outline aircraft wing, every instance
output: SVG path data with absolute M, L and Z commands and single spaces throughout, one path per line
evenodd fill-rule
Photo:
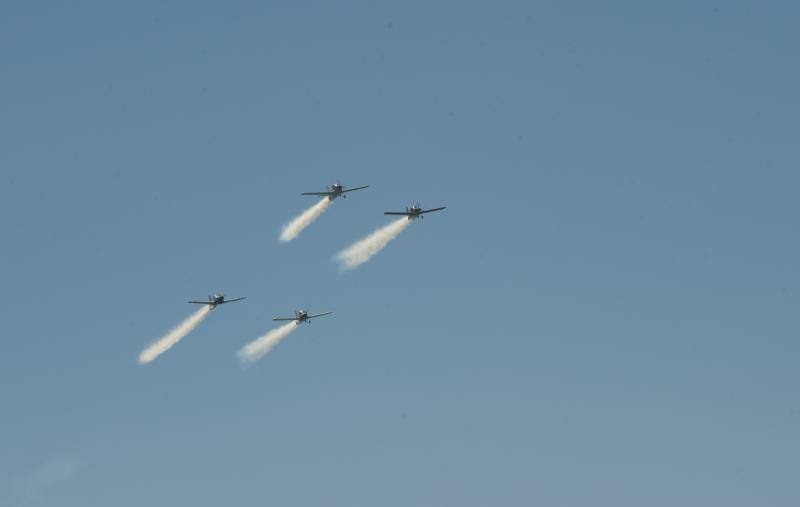
M 428 213 L 438 211 L 443 210 L 447 207 L 438 207 L 440 208 L 435 208 L 427 210 L 421 211 L 420 214 Z
M 304 192 L 300 195 L 307 195 L 326 196 L 330 196 L 334 195 L 334 193 L 329 191 L 324 191 L 326 192 Z
M 244 297 L 240 297 L 240 298 L 225 300 L 218 304 L 223 304 L 230 303 L 243 300 L 247 298 Z
M 323 316 L 332 314 L 334 312 L 326 312 L 324 313 L 313 315 L 308 316 L 308 319 L 310 319 Z
M 367 186 L 364 186 L 352 188 L 347 189 L 342 191 L 342 193 L 350 192 L 367 188 L 369 187 L 369 185 L 365 185 Z
M 410 213 L 406 212 L 384 212 L 384 215 L 389 215 L 406 216 L 410 216 Z
M 295 317 L 289 318 L 280 318 L 276 317 L 271 320 L 276 321 L 294 321 L 299 320 Z
M 214 305 L 214 303 L 210 301 L 188 301 L 188 303 L 195 304 Z

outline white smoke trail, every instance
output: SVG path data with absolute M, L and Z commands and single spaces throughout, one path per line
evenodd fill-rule
M 320 201 L 313 206 L 307 209 L 284 226 L 280 235 L 280 241 L 285 242 L 291 241 L 297 237 L 301 231 L 311 224 L 325 212 L 332 202 L 328 197 L 323 197 Z
M 239 359 L 243 366 L 249 366 L 266 354 L 284 338 L 300 326 L 295 321 L 291 321 L 277 328 L 271 330 L 264 335 L 241 348 L 238 353 Z
M 207 316 L 211 310 L 211 305 L 205 305 L 195 312 L 161 338 L 151 344 L 140 353 L 138 360 L 139 364 L 145 364 L 149 363 L 172 347 L 202 322 Z
M 336 258 L 340 263 L 340 270 L 346 270 L 353 269 L 366 262 L 385 247 L 388 243 L 400 234 L 411 222 L 407 217 L 403 217 L 378 229 L 339 253 Z

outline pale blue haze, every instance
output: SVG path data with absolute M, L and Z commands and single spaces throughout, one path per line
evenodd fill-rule
M 0 505 L 7 506 L 533 506 L 795 506 L 800 504 L 800 403 L 798 373 L 800 306 L 798 32 L 797 2 L 278 2 L 34 2 L 6 0 L 0 7 Z M 373 260 L 353 272 L 338 274 L 334 253 L 388 220 L 381 213 L 416 201 L 448 209 L 410 227 Z M 135 363 L 141 349 L 194 310 L 184 301 L 218 291 L 249 299 L 217 310 L 190 336 L 146 368 Z M 273 326 L 270 317 L 302 307 L 337 312 L 297 331 L 246 372 L 236 362 L 235 351 Z M 334 206 L 295 241 L 278 244 L 279 227 L 315 200 L 300 195 L 338 179 L 346 185 L 373 185 Z

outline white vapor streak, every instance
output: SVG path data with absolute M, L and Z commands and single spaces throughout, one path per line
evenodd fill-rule
M 301 231 L 311 224 L 325 212 L 332 202 L 328 197 L 323 197 L 320 201 L 300 214 L 283 227 L 280 236 L 280 241 L 285 242 L 291 241 L 297 237 Z
M 151 344 L 140 353 L 138 360 L 139 364 L 145 364 L 149 363 L 175 345 L 184 337 L 195 328 L 204 320 L 211 310 L 211 305 L 202 305 L 204 306 L 195 312 L 161 338 Z
M 345 270 L 354 269 L 367 261 L 383 249 L 388 243 L 399 235 L 411 222 L 407 217 L 402 217 L 397 220 L 386 225 L 376 230 L 364 238 L 338 253 L 336 258 L 340 263 L 340 269 Z
M 300 326 L 295 321 L 291 321 L 277 328 L 271 330 L 264 335 L 241 348 L 238 353 L 239 359 L 243 366 L 248 366 L 255 362 L 266 354 L 284 338 Z

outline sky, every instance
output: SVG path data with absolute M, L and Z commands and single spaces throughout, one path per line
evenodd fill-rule
M 796 506 L 800 500 L 800 407 L 797 362 L 800 277 L 798 134 L 800 72 L 796 63 L 798 6 L 793 2 L 579 2 L 257 2 L 30 2 L 7 0 L 0 5 L 0 283 L 0 504 L 11 506 L 333 505 L 508 506 Z M 416 202 L 448 209 L 415 222 L 371 261 L 348 273 L 337 270 L 336 253 L 389 220 L 382 213 Z M 185 302 L 219 291 L 248 300 L 216 309 L 194 332 L 149 365 L 136 364 L 140 351 L 195 310 Z M 271 317 L 299 309 L 336 312 L 299 329 L 247 370 L 239 366 L 236 351 L 274 327 Z M 345 185 L 372 185 L 334 204 L 293 242 L 278 242 L 281 227 L 315 200 L 299 193 L 319 190 L 338 179 Z

